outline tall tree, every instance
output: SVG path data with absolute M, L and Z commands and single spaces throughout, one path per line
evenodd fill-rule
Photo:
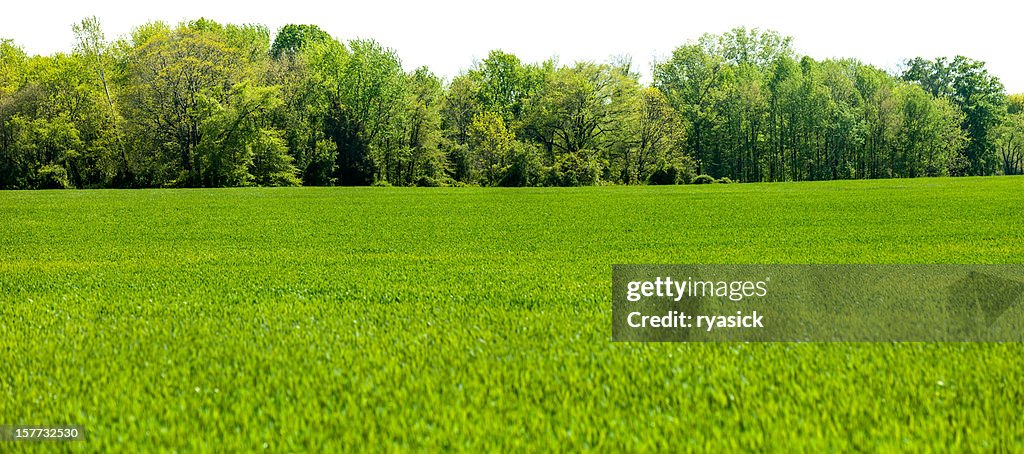
M 160 150 L 162 154 L 156 161 L 156 167 L 147 169 L 153 182 L 169 180 L 175 184 L 192 186 L 202 184 L 202 163 L 195 150 L 203 140 L 203 122 L 210 115 L 206 97 L 222 97 L 230 90 L 238 70 L 239 55 L 212 32 L 196 30 L 184 26 L 145 37 L 143 42 L 136 40 L 129 61 L 129 79 L 126 89 L 126 106 L 133 120 L 133 135 L 148 143 L 137 144 L 138 148 Z
M 402 142 L 401 125 L 403 113 L 403 101 L 406 95 L 405 76 L 396 53 L 372 40 L 352 40 L 347 48 L 339 43 L 330 43 L 318 46 L 311 58 L 310 70 L 317 73 L 317 80 L 326 85 L 330 109 L 327 119 L 327 131 L 337 145 L 337 183 L 345 185 L 364 185 L 380 181 L 387 181 L 387 167 L 397 159 L 396 152 Z
M 273 43 L 270 49 L 270 54 L 274 59 L 289 58 L 293 58 L 311 44 L 328 42 L 334 40 L 331 36 L 316 25 L 300 24 L 289 24 L 282 27 L 275 36 Z
M 113 179 L 114 185 L 131 185 L 133 178 L 119 124 L 121 120 L 119 110 L 115 104 L 111 84 L 107 76 L 109 69 L 112 64 L 107 50 L 108 46 L 100 21 L 97 17 L 91 16 L 72 26 L 75 37 L 75 52 L 87 61 L 102 88 L 103 96 L 107 106 L 106 120 L 114 139 L 113 146 L 117 149 L 118 163 Z
M 513 124 L 521 116 L 523 102 L 530 93 L 532 83 L 526 68 L 515 55 L 498 50 L 494 50 L 489 53 L 488 57 L 475 65 L 467 74 L 477 83 L 479 88 L 477 94 L 484 109 L 501 115 L 506 124 Z
M 985 175 L 993 173 L 997 167 L 998 161 L 995 156 L 995 146 L 991 132 L 998 125 L 1001 113 L 1005 108 L 1005 96 L 1003 84 L 998 78 L 988 73 L 983 62 L 961 56 L 957 56 L 950 60 L 943 58 L 928 60 L 919 57 L 907 61 L 902 77 L 905 80 L 916 82 L 933 95 L 947 97 L 965 114 L 962 126 L 969 140 L 963 154 L 969 164 L 968 173 L 974 175 Z
M 1000 172 L 1005 175 L 1024 174 L 1024 94 L 1015 94 L 1007 97 L 1007 113 L 995 133 L 995 138 L 1000 164 Z
M 441 126 L 442 82 L 427 67 L 420 67 L 407 76 L 404 121 L 404 155 L 396 163 L 391 179 L 400 184 L 436 185 L 441 183 L 447 170 L 447 159 L 440 148 Z
M 14 145 L 19 132 L 16 127 L 15 119 L 25 108 L 25 94 L 22 90 L 25 79 L 25 66 L 27 59 L 25 52 L 10 40 L 0 40 L 0 188 L 15 188 L 23 186 L 26 163 L 19 155 Z
M 654 75 L 655 86 L 664 93 L 669 102 L 686 120 L 689 130 L 687 135 L 690 149 L 697 164 L 698 173 L 703 173 L 711 160 L 709 152 L 711 131 L 719 120 L 719 104 L 723 102 L 728 93 L 725 86 L 731 72 L 723 57 L 715 51 L 713 39 L 706 35 L 701 41 L 676 48 L 668 60 L 655 64 Z

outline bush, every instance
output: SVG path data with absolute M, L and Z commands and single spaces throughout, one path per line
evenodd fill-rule
M 702 174 L 697 176 L 693 179 L 692 184 L 711 184 L 716 183 L 716 180 L 711 176 L 704 174 Z
M 647 179 L 647 183 L 653 185 L 665 185 L 690 184 L 694 179 L 696 175 L 695 169 L 696 169 L 695 161 L 691 158 L 687 156 L 676 156 L 678 157 L 660 160 L 655 169 Z
M 415 186 L 422 187 L 441 187 L 445 185 L 441 180 L 427 176 L 421 176 L 414 184 Z
M 62 166 L 54 164 L 48 164 L 41 167 L 38 172 L 40 189 L 67 189 L 71 187 L 66 170 Z
M 596 184 L 599 180 L 600 171 L 602 166 L 596 159 L 588 156 L 588 151 L 582 151 L 575 153 L 566 153 L 557 158 L 554 166 L 550 168 L 547 177 L 547 184 L 550 186 L 587 186 Z
M 333 186 L 337 181 L 331 176 L 337 171 L 337 167 L 334 157 L 337 152 L 337 146 L 333 141 L 327 140 L 317 140 L 314 147 L 310 152 L 310 156 L 306 157 L 305 168 L 301 170 L 303 185 L 316 186 Z
M 445 138 L 441 138 L 438 146 L 440 151 L 446 156 L 450 165 L 446 166 L 445 171 L 448 177 L 457 182 L 468 182 L 471 178 L 471 159 L 469 150 L 467 144 L 460 144 L 452 140 Z
M 947 163 L 947 171 L 949 176 L 967 176 L 970 172 L 970 161 L 962 152 L 955 152 L 949 159 Z
M 680 179 L 683 184 L 691 184 L 697 175 L 696 170 L 696 163 L 690 156 L 684 156 L 676 160 L 675 166 L 680 171 Z
M 683 183 L 682 174 L 674 165 L 667 165 L 659 168 L 652 173 L 648 180 L 648 184 L 655 185 L 674 185 Z
M 509 187 L 515 187 L 536 186 L 541 178 L 542 166 L 539 150 L 533 145 L 516 141 L 513 146 L 507 159 L 508 164 L 503 173 L 502 177 L 497 183 L 498 186 Z
M 733 182 L 730 178 L 726 177 L 721 177 L 717 182 L 721 184 L 732 184 Z

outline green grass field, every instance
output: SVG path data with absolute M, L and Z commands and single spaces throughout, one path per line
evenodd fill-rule
M 611 342 L 611 265 L 617 263 L 1022 263 L 1024 255 L 1024 179 L 1007 177 L 665 187 L 605 187 L 570 189 L 478 189 L 334 188 L 0 192 L 0 424 L 82 424 L 90 439 L 58 446 L 78 451 L 231 450 L 447 449 L 532 451 L 562 447 L 607 451 L 668 450 L 869 451 L 1024 450 L 1024 348 L 1016 344 L 639 344 Z M 0 449 L 53 449 L 56 445 L 6 441 Z

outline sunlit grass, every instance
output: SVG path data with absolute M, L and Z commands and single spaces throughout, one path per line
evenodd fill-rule
M 315 450 L 405 448 L 480 450 L 495 447 L 530 450 L 563 444 L 604 449 L 810 450 L 1022 450 L 1024 386 L 1023 350 L 1016 344 L 614 344 L 610 341 L 611 265 L 618 263 L 1020 263 L 1024 253 L 1024 178 L 979 178 L 663 187 L 619 187 L 520 189 L 297 188 L 276 189 L 0 192 L 0 424 L 82 424 L 90 441 L 70 446 L 79 450 L 230 449 Z

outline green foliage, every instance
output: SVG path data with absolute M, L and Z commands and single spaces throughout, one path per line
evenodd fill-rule
M 51 189 L 61 189 L 74 187 L 69 178 L 67 167 L 76 162 L 83 151 L 84 144 L 75 125 L 63 116 L 48 120 L 41 117 L 30 121 L 18 116 L 10 121 L 11 130 L 17 133 L 11 145 L 8 165 L 21 172 L 23 180 L 16 180 L 12 182 L 28 188 Z
M 685 126 L 680 116 L 669 104 L 663 93 L 655 88 L 641 89 L 636 96 L 627 96 L 624 103 L 625 108 L 622 112 L 620 127 L 613 138 L 614 144 L 612 157 L 618 164 L 619 173 L 623 182 L 631 184 L 647 181 L 653 184 L 677 184 L 689 172 L 680 161 L 691 161 L 685 154 Z
M 711 184 L 718 183 L 716 179 L 708 175 L 704 174 L 697 175 L 692 181 L 692 184 Z
M 278 90 L 274 87 L 254 87 L 242 82 L 234 87 L 226 99 L 226 104 L 221 104 L 212 99 L 206 98 L 207 108 L 210 112 L 202 125 L 202 140 L 197 150 L 204 167 L 204 185 L 213 187 L 224 186 L 244 186 L 254 184 L 267 186 L 296 185 L 299 181 L 297 177 L 298 170 L 292 165 L 294 159 L 287 154 L 287 149 L 278 131 L 269 127 L 263 119 L 282 102 L 278 99 Z
M 995 147 L 990 133 L 999 124 L 1001 113 L 1005 111 L 1006 100 L 1003 86 L 998 78 L 989 74 L 983 62 L 957 55 L 951 62 L 945 58 L 926 60 L 919 57 L 906 62 L 906 68 L 902 76 L 905 80 L 917 82 L 934 96 L 947 98 L 963 112 L 962 129 L 967 133 L 968 141 L 964 151 L 964 156 L 970 163 L 969 173 L 973 175 L 989 175 L 998 167 L 998 161 L 995 155 Z
M 387 179 L 389 166 L 399 159 L 397 154 L 403 151 L 402 126 L 405 112 L 403 108 L 406 97 L 405 76 L 399 59 L 393 50 L 385 48 L 373 40 L 352 40 L 348 47 L 336 42 L 315 46 L 311 50 L 310 69 L 315 72 L 314 80 L 325 86 L 328 108 L 325 121 L 326 133 L 337 146 L 337 183 L 345 185 L 364 185 Z
M 385 171 L 389 180 L 397 184 L 406 185 L 437 182 L 444 179 L 448 165 L 447 157 L 441 147 L 441 109 L 443 101 L 442 83 L 427 67 L 422 67 L 407 75 L 405 82 L 406 96 L 404 103 L 406 111 L 402 113 L 402 134 L 401 138 L 404 142 L 395 157 L 388 161 Z
M 270 55 L 275 59 L 279 59 L 287 57 L 293 58 L 311 44 L 328 42 L 334 40 L 331 36 L 315 25 L 301 24 L 289 24 L 282 27 L 275 36 L 273 43 L 270 49 Z
M 709 131 L 718 118 L 717 106 L 724 101 L 727 94 L 725 82 L 728 78 L 729 67 L 725 63 L 724 58 L 711 49 L 710 36 L 706 35 L 701 42 L 684 45 L 674 50 L 671 57 L 666 61 L 657 63 L 654 68 L 655 85 L 665 96 L 669 103 L 686 120 L 688 127 L 688 147 L 697 163 L 698 172 L 702 172 L 710 159 L 708 152 L 711 137 Z
M 283 104 L 279 88 L 262 85 L 255 81 L 254 69 L 265 63 L 270 36 L 265 27 L 225 25 L 201 18 L 173 29 L 156 23 L 136 30 L 125 60 L 121 84 L 127 88 L 122 95 L 133 156 L 128 158 L 132 173 L 145 185 L 201 186 L 290 185 L 296 183 L 296 170 L 280 133 L 270 121 L 271 114 Z
M 439 143 L 439 148 L 445 157 L 448 164 L 446 177 L 461 182 L 467 182 L 471 180 L 473 163 L 472 162 L 468 144 L 459 142 L 446 137 L 442 137 Z M 468 126 L 467 128 L 467 141 L 468 139 Z
M 557 157 L 553 167 L 549 170 L 548 179 L 548 185 L 555 186 L 587 186 L 596 184 L 600 181 L 601 163 L 592 150 L 581 150 L 573 153 L 565 153 Z
M 675 166 L 667 165 L 652 172 L 648 180 L 648 184 L 655 185 L 666 185 L 685 184 L 680 171 Z
M 517 187 L 538 186 L 543 184 L 544 172 L 544 167 L 541 152 L 537 147 L 529 143 L 515 142 L 506 158 L 506 165 L 501 178 L 498 182 L 498 186 Z
M 444 103 L 441 110 L 444 132 L 447 138 L 458 144 L 466 144 L 469 139 L 469 129 L 474 117 L 484 109 L 479 102 L 479 84 L 474 78 L 467 75 L 462 75 L 453 79 L 446 89 L 444 95 Z
M 21 85 L 22 81 L 24 66 L 27 59 L 25 52 L 10 39 L 0 39 L 0 87 L 1 93 L 5 96 L 9 95 Z
M 1024 112 L 1024 93 L 1019 93 L 1017 94 L 1008 95 L 1006 99 L 1007 105 L 1007 113 L 1011 115 L 1018 114 Z
M 37 187 L 40 189 L 67 189 L 72 187 L 68 179 L 67 171 L 62 166 L 55 164 L 48 164 L 41 167 L 38 171 L 38 180 Z
M 257 131 L 249 146 L 252 153 L 251 175 L 255 184 L 262 186 L 301 186 L 301 181 L 297 175 L 298 171 L 293 164 L 293 158 L 288 154 L 286 145 L 277 130 L 261 128 Z
M 896 167 L 903 170 L 902 174 L 912 177 L 921 176 L 957 175 L 962 174 L 957 165 L 958 159 L 968 138 L 966 134 L 960 127 L 964 115 L 945 98 L 934 98 L 927 95 L 922 88 L 912 85 L 899 87 L 895 94 L 904 110 L 902 128 L 898 128 L 895 140 L 899 146 L 893 160 Z
M 182 25 L 178 27 L 195 31 L 208 33 L 218 36 L 228 46 L 236 50 L 247 64 L 246 69 L 257 69 L 261 70 L 260 65 L 270 51 L 270 31 L 265 25 L 251 24 L 238 25 L 232 24 L 220 24 L 212 20 L 201 18 Z
M 100 104 L 105 104 L 106 109 L 94 109 L 92 123 L 96 128 L 93 142 L 89 148 L 94 151 L 95 159 L 83 166 L 80 178 L 84 187 L 132 185 L 134 179 L 124 140 L 121 134 L 121 124 L 123 120 L 120 111 L 115 103 L 115 87 L 108 76 L 115 68 L 111 46 L 107 41 L 98 18 L 91 16 L 72 26 L 76 39 L 74 55 L 82 59 L 84 67 L 93 74 L 82 86 L 92 86 L 93 100 L 101 91 L 102 95 Z
M 514 134 L 508 130 L 501 115 L 491 112 L 483 112 L 475 116 L 469 128 L 469 142 L 471 153 L 475 158 L 471 172 L 478 176 L 474 179 L 484 184 L 495 184 L 503 179 L 508 163 L 508 158 L 515 143 Z
M 948 174 L 953 158 L 972 142 L 963 140 L 962 116 L 939 95 L 911 93 L 910 84 L 878 69 L 852 60 L 828 60 L 819 62 L 804 56 L 797 62 L 787 40 L 772 32 L 747 31 L 741 28 L 719 36 L 709 35 L 677 49 L 670 58 L 655 66 L 655 85 L 664 93 L 668 102 L 681 114 L 687 126 L 687 152 L 697 161 L 698 173 L 744 181 L 807 180 L 930 176 Z
M 507 186 L 678 183 L 699 174 L 745 182 L 911 177 L 1019 172 L 1015 116 L 1024 104 L 1019 97 L 1007 100 L 998 79 L 988 74 L 983 63 L 965 58 L 910 61 L 900 77 L 851 59 L 817 61 L 794 53 L 791 39 L 776 32 L 739 27 L 719 35 L 707 34 L 676 49 L 670 57 L 653 65 L 653 86 L 643 86 L 627 55 L 606 62 L 524 62 L 516 55 L 496 49 L 446 84 L 426 67 L 406 73 L 396 52 L 368 38 L 341 42 L 314 25 L 285 24 L 273 37 L 265 25 L 225 24 L 202 18 L 172 26 L 158 21 L 141 25 L 123 39 L 108 43 L 98 19 L 92 16 L 74 25 L 75 53 L 29 57 L 9 40 L 0 43 L 0 188 L 36 188 L 40 167 L 53 164 L 64 168 L 72 187 L 232 186 L 294 184 L 293 174 L 305 185 L 369 185 L 380 181 L 398 186 L 462 184 Z M 73 146 L 26 143 L 46 138 L 23 127 L 44 123 L 75 131 L 79 141 Z
M 219 156 L 209 159 L 208 131 L 203 125 L 216 120 L 211 118 L 218 110 L 212 107 L 223 102 L 240 74 L 240 54 L 207 26 L 181 26 L 173 30 L 157 30 L 131 51 L 126 83 L 129 88 L 125 93 L 125 109 L 132 120 L 129 131 L 136 150 L 158 150 L 160 154 L 135 172 L 153 183 L 198 186 L 206 182 L 217 184 L 223 182 L 240 183 L 245 179 L 233 178 L 223 179 L 225 168 L 220 166 Z M 203 168 L 210 164 L 214 168 Z
M 682 157 L 674 160 L 664 160 L 659 162 L 647 181 L 648 184 L 659 185 L 689 184 L 693 182 L 697 176 L 695 172 L 696 168 L 695 164 L 689 157 Z
M 588 63 L 580 63 L 572 67 L 559 68 L 529 101 L 528 113 L 525 121 L 541 136 L 550 137 L 550 147 L 555 154 L 575 154 L 583 150 L 595 150 L 603 147 L 606 133 L 615 128 L 625 108 L 621 95 L 625 93 L 625 84 L 635 84 L 635 80 L 623 76 L 613 66 Z
M 657 451 L 669 445 L 680 451 L 834 451 L 1020 451 L 1018 396 L 1024 393 L 1021 344 L 919 343 L 632 344 L 611 342 L 608 301 L 612 263 L 1018 263 L 1024 252 L 1024 210 L 1006 209 L 1020 203 L 1021 177 L 653 187 L 542 188 L 515 190 L 484 188 L 260 188 L 184 190 L 0 192 L 0 225 L 7 247 L 0 247 L 0 349 L 12 352 L 0 364 L 0 424 L 82 424 L 89 440 L 66 448 L 93 451 L 361 451 L 370 443 L 382 450 L 550 451 L 576 445 L 609 452 Z M 16 451 L 37 446 L 4 441 Z
M 328 136 L 327 123 L 330 106 L 328 95 L 328 82 L 337 76 L 330 69 L 330 64 L 341 64 L 348 51 L 334 39 L 311 42 L 309 46 L 303 46 L 297 54 L 271 62 L 269 67 L 269 82 L 281 87 L 282 104 L 270 115 L 272 124 L 283 132 L 283 138 L 305 185 L 327 186 L 336 184 L 338 144 Z
M 484 109 L 500 115 L 506 124 L 513 123 L 521 113 L 524 100 L 530 93 L 534 81 L 529 77 L 528 70 L 515 55 L 498 50 L 494 50 L 489 53 L 488 57 L 475 65 L 468 73 L 468 77 L 476 83 L 479 88 L 476 92 L 479 102 Z
M 1012 106 L 1011 111 L 1006 117 L 994 133 L 996 149 L 1000 164 L 1000 173 L 1007 175 L 1024 174 L 1024 111 Z M 1010 104 L 1015 104 L 1019 98 Z

